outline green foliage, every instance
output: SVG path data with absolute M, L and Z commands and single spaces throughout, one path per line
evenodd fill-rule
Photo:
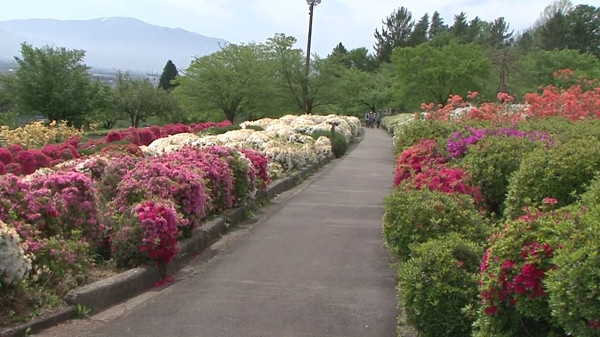
M 201 131 L 200 134 L 203 135 L 217 135 L 225 133 L 229 131 L 238 130 L 239 130 L 241 126 L 232 124 L 227 126 L 221 127 L 211 127 Z
M 91 110 L 90 99 L 94 93 L 90 86 L 91 81 L 87 73 L 88 69 L 82 61 L 86 53 L 82 50 L 68 50 L 64 48 L 55 48 L 48 46 L 40 48 L 35 48 L 24 42 L 21 46 L 21 58 L 15 58 L 19 66 L 16 75 L 17 103 L 20 111 L 30 114 L 41 114 L 51 120 L 65 120 L 76 126 L 80 126 L 84 124 L 87 115 Z
M 595 137 L 600 141 L 600 119 L 592 119 L 577 121 L 572 121 L 569 119 L 562 117 L 547 117 L 543 118 L 536 118 L 521 122 L 517 126 L 518 130 L 529 131 L 539 131 L 539 132 L 551 134 L 554 139 L 561 143 L 565 143 L 572 139 L 579 138 Z
M 258 113 L 261 103 L 267 102 L 270 92 L 274 85 L 274 71 L 269 62 L 264 46 L 252 43 L 246 45 L 228 44 L 219 51 L 210 55 L 197 58 L 192 61 L 186 72 L 186 76 L 180 77 L 177 82 L 181 85 L 174 89 L 174 93 L 181 99 L 185 109 L 206 112 L 211 112 L 215 110 L 221 110 L 225 117 L 232 122 L 240 113 Z
M 74 308 L 76 312 L 78 318 L 82 319 L 88 317 L 91 311 L 91 308 L 89 308 L 84 305 L 78 303 Z
M 595 57 L 588 54 L 581 54 L 575 50 L 556 50 L 548 51 L 539 49 L 535 49 L 527 53 L 520 58 L 515 66 L 516 70 L 512 85 L 518 94 L 523 95 L 528 92 L 537 92 L 539 86 L 545 86 L 551 84 L 560 86 L 560 82 L 553 76 L 554 72 L 564 69 L 569 69 L 573 71 L 575 77 L 592 79 L 600 77 L 600 61 Z
M 558 267 L 549 272 L 545 284 L 549 293 L 549 306 L 553 316 L 570 336 L 594 337 L 599 335 L 600 303 L 598 299 L 598 287 L 600 283 L 600 230 L 599 203 L 594 203 L 595 210 L 583 215 L 584 229 L 571 240 L 565 240 L 563 248 L 556 251 L 553 261 Z M 596 180 L 594 193 L 598 194 L 599 186 Z
M 473 199 L 469 196 L 461 194 L 455 194 L 449 195 L 442 192 L 426 190 L 413 190 L 398 188 L 385 198 L 385 212 L 383 218 L 383 235 L 388 248 L 405 260 L 412 256 L 409 244 L 424 242 L 451 232 L 459 233 L 464 237 L 475 242 L 483 242 L 490 232 L 490 230 L 482 216 L 474 205 Z
M 437 140 L 440 148 L 445 149 L 447 140 L 453 133 L 460 130 L 460 125 L 434 120 L 419 120 L 405 125 L 405 126 L 400 129 L 395 131 L 395 137 L 394 152 L 397 154 L 402 153 L 404 150 L 420 141 L 422 139 L 433 139 Z
M 576 201 L 576 197 L 584 191 L 585 185 L 593 179 L 594 175 L 600 168 L 600 141 L 595 138 L 582 138 L 572 140 L 566 143 L 557 145 L 549 150 L 541 148 L 533 151 L 524 157 L 518 170 L 514 172 L 509 182 L 504 215 L 508 219 L 514 219 L 523 214 L 522 207 L 527 206 L 539 207 L 547 196 L 558 200 L 558 207 L 568 205 Z
M 5 125 L 13 125 L 6 122 L 11 120 L 6 118 L 11 110 L 13 110 L 16 104 L 16 98 L 17 92 L 15 87 L 16 81 L 16 77 L 13 75 L 4 75 L 0 74 L 0 124 Z
M 116 110 L 128 116 L 132 127 L 138 127 L 140 122 L 144 121 L 153 116 L 163 116 L 176 113 L 178 108 L 174 97 L 162 89 L 154 87 L 150 82 L 143 80 L 134 80 L 130 78 L 128 74 L 122 74 L 120 73 L 117 78 L 117 86 L 114 93 L 114 105 Z
M 436 48 L 424 43 L 416 47 L 400 48 L 393 51 L 392 62 L 396 70 L 395 75 L 397 79 L 396 86 L 398 95 L 396 99 L 411 108 L 417 108 L 423 103 L 435 102 L 441 104 L 445 104 L 451 94 L 458 94 L 466 97 L 469 91 L 480 91 L 484 83 L 489 80 L 492 65 L 482 48 L 474 44 L 466 44 L 451 43 L 440 48 Z
M 478 295 L 477 286 L 480 261 L 483 254 L 483 249 L 480 245 L 464 239 L 454 232 L 450 234 L 412 247 L 412 258 L 405 263 L 400 265 L 398 275 L 398 297 L 406 315 L 407 322 L 419 332 L 419 336 L 428 337 L 446 336 L 450 337 L 461 336 L 470 336 L 473 318 L 468 315 L 466 308 L 478 306 Z
M 506 197 L 510 175 L 518 169 L 524 156 L 535 149 L 543 147 L 543 144 L 539 142 L 533 142 L 527 138 L 487 136 L 481 139 L 478 143 L 473 146 L 469 147 L 464 158 L 460 161 L 471 175 L 474 184 L 478 186 L 488 208 L 491 213 L 498 214 L 503 214 L 503 204 Z
M 330 139 L 332 146 L 332 150 L 336 158 L 340 158 L 347 152 L 348 144 L 344 136 L 340 133 L 336 131 L 332 140 L 332 133 L 328 131 L 320 131 L 312 134 L 311 135 L 315 140 L 322 136 L 328 137 Z

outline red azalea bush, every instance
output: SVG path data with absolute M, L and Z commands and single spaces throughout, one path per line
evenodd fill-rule
M 29 150 L 24 150 L 17 153 L 15 157 L 15 161 L 19 163 L 21 167 L 21 172 L 24 174 L 30 174 L 34 172 L 38 169 L 43 167 L 47 167 L 51 166 L 51 158 L 45 155 L 42 151 L 35 149 Z
M 248 148 L 244 148 L 239 150 L 244 156 L 250 160 L 253 166 L 256 171 L 257 177 L 263 182 L 258 184 L 262 188 L 266 187 L 270 182 L 270 180 L 267 169 L 268 169 L 268 165 L 269 159 L 264 155 L 258 151 Z
M 567 210 L 561 210 L 548 213 L 538 212 L 531 212 L 514 221 L 509 222 L 503 230 L 491 237 L 490 245 L 481 261 L 479 286 L 482 305 L 476 325 L 475 336 L 520 336 L 524 335 L 543 336 L 567 336 L 552 316 L 548 303 L 548 291 L 544 283 L 549 272 L 557 268 L 553 259 L 555 252 L 563 247 L 563 243 L 570 240 L 574 230 L 579 230 L 581 225 L 577 219 L 579 216 Z
M 404 150 L 398 158 L 396 165 L 394 182 L 395 186 L 400 185 L 403 181 L 433 165 L 446 163 L 446 156 L 440 148 L 436 140 L 428 139 L 423 139 L 416 144 Z
M 0 147 L 0 162 L 6 165 L 11 164 L 9 163 L 13 162 L 13 155 L 11 151 L 9 149 Z

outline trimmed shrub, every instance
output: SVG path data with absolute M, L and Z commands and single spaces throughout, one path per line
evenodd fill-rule
M 348 147 L 348 143 L 343 135 L 335 130 L 334 138 L 332 140 L 332 135 L 330 131 L 318 131 L 309 135 L 316 140 L 320 137 L 324 136 L 330 139 L 332 146 L 332 151 L 337 158 L 342 157 L 346 152 Z
M 436 165 L 445 163 L 447 158 L 438 145 L 437 141 L 432 139 L 422 139 L 415 144 L 405 149 L 398 158 L 395 169 L 395 175 L 394 182 L 395 186 L 400 185 L 405 180 L 429 167 Z
M 450 337 L 461 336 L 470 336 L 473 317 L 469 317 L 466 308 L 476 307 L 478 303 L 477 288 L 479 264 L 483 253 L 483 248 L 477 244 L 462 238 L 457 233 L 452 233 L 446 236 L 420 244 L 412 246 L 412 258 L 399 266 L 398 297 L 405 313 L 407 322 L 417 330 L 420 336 L 429 337 L 446 336 Z
M 470 173 L 473 184 L 479 186 L 480 192 L 489 212 L 501 215 L 503 212 L 503 204 L 505 200 L 508 188 L 509 180 L 512 173 L 518 169 L 522 160 L 526 154 L 537 148 L 541 148 L 543 144 L 539 142 L 533 142 L 526 138 L 504 137 L 485 137 L 475 145 L 469 148 L 465 156 L 460 162 L 466 169 Z
M 549 271 L 545 284 L 549 293 L 549 306 L 554 317 L 569 335 L 587 337 L 593 337 L 600 336 L 600 303 L 598 299 L 598 285 L 600 281 L 600 233 L 600 178 L 596 177 L 586 193 L 582 195 L 581 205 L 576 205 L 586 211 L 581 215 L 582 223 L 581 230 L 575 231 L 572 239 L 563 241 L 562 248 L 556 251 L 553 260 L 557 268 Z
M 421 243 L 451 232 L 457 232 L 466 238 L 475 242 L 483 242 L 491 231 L 474 205 L 473 199 L 467 195 L 459 194 L 449 195 L 439 191 L 421 190 L 414 190 L 398 188 L 385 198 L 385 212 L 383 218 L 383 234 L 388 248 L 405 260 L 411 256 L 410 243 Z
M 571 139 L 568 143 L 558 145 L 548 150 L 543 148 L 532 151 L 523 159 L 518 170 L 514 172 L 509 182 L 504 214 L 507 219 L 514 219 L 524 213 L 523 206 L 529 206 L 538 207 L 542 205 L 544 199 L 548 197 L 558 200 L 557 207 L 568 205 L 574 202 L 577 196 L 585 190 L 585 184 L 589 183 L 600 168 L 600 141 L 594 138 Z
M 446 141 L 453 132 L 460 130 L 461 126 L 453 123 L 447 123 L 435 120 L 424 120 L 422 121 L 416 121 L 408 124 L 401 129 L 397 130 L 394 137 L 395 141 L 394 146 L 396 154 L 402 153 L 406 149 L 424 139 L 436 139 L 441 148 L 446 148 Z

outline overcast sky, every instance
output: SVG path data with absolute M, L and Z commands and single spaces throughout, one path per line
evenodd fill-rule
M 78 19 L 87 19 L 112 16 L 133 17 L 155 25 L 184 29 L 213 37 L 222 38 L 234 43 L 263 42 L 276 33 L 284 33 L 298 38 L 298 47 L 305 48 L 308 23 L 308 7 L 305 0 L 7 0 L 1 4 L 0 20 L 35 18 Z M 382 26 L 381 22 L 397 8 L 404 5 L 411 13 L 415 22 L 426 13 L 440 12 L 446 23 L 452 24 L 454 15 L 464 11 L 470 21 L 477 16 L 488 22 L 502 15 L 516 32 L 532 25 L 551 0 L 489 0 L 485 1 L 467 0 L 442 1 L 434 0 L 324 0 L 315 9 L 313 29 L 312 51 L 324 57 L 341 41 L 348 50 L 364 46 L 371 50 L 374 43 L 373 32 Z M 584 4 L 600 7 L 600 0 L 572 1 L 575 5 Z

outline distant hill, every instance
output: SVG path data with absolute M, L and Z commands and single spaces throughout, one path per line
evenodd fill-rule
M 87 20 L 70 20 L 36 19 L 0 21 L 0 61 L 10 61 L 15 56 L 20 56 L 20 44 L 25 41 L 36 47 L 47 45 L 72 49 L 81 49 L 86 51 L 84 62 L 89 66 L 97 68 L 161 73 L 169 58 L 180 69 L 186 69 L 194 57 L 210 54 L 218 50 L 220 45 L 228 44 L 226 40 L 204 36 L 193 32 L 153 25 L 133 18 L 112 17 Z

